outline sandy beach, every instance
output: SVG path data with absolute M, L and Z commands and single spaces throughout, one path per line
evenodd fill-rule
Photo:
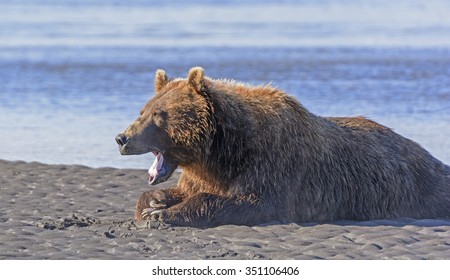
M 274 224 L 251 227 L 230 225 L 206 229 L 171 227 L 153 222 L 136 222 L 132 220 L 135 202 L 140 193 L 148 189 L 146 170 L 102 168 L 95 169 L 76 165 L 49 165 L 38 163 L 14 162 L 0 160 L 0 259 L 450 259 L 450 219 L 425 220 L 401 219 L 358 222 L 342 221 L 324 224 Z M 176 173 L 169 181 L 157 187 L 165 187 L 175 184 L 178 177 Z

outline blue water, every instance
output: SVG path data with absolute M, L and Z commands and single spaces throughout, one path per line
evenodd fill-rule
M 154 1 L 82 1 L 0 1 L 0 103 L 1 159 L 119 167 L 148 168 L 152 159 L 151 155 L 123 157 L 119 155 L 114 137 L 137 117 L 139 110 L 152 94 L 154 71 L 159 68 L 165 69 L 171 77 L 185 76 L 190 67 L 199 65 L 205 68 L 208 76 L 216 78 L 230 78 L 254 84 L 270 83 L 295 96 L 313 113 L 329 116 L 346 116 L 363 115 L 390 127 L 399 133 L 419 143 L 444 162 L 450 163 L 450 31 L 450 1 L 358 1 L 354 0 L 340 1 Z

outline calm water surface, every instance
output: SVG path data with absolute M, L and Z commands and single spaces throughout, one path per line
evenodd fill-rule
M 443 1 L 394 1 L 369 1 L 365 4 L 350 1 L 190 1 L 189 6 L 180 1 L 161 5 L 159 1 L 138 1 L 127 4 L 117 1 L 0 1 L 0 128 L 2 132 L 1 159 L 119 167 L 148 168 L 153 158 L 149 155 L 123 157 L 119 155 L 114 137 L 136 118 L 140 109 L 153 93 L 153 76 L 156 69 L 163 67 L 171 77 L 185 76 L 190 67 L 198 65 L 204 67 L 208 76 L 215 78 L 230 78 L 254 84 L 271 83 L 279 88 L 295 96 L 313 113 L 329 116 L 348 116 L 363 115 L 391 127 L 397 132 L 420 143 L 439 159 L 450 164 L 450 34 L 450 18 L 442 12 L 450 10 L 450 3 Z

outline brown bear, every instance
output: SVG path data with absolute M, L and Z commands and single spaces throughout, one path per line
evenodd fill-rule
M 366 220 L 402 217 L 421 218 L 450 217 L 450 167 L 437 160 L 416 143 L 401 136 L 386 127 L 362 117 L 348 118 L 326 118 L 312 114 L 291 96 L 272 86 L 252 86 L 227 80 L 217 80 L 206 77 L 202 68 L 196 67 L 190 70 L 187 79 L 169 79 L 163 70 L 157 70 L 155 80 L 155 94 L 140 111 L 140 116 L 116 140 L 122 155 L 140 154 L 152 152 L 156 158 L 149 171 L 149 184 L 155 185 L 168 179 L 177 167 L 181 167 L 182 173 L 177 185 L 168 189 L 148 191 L 142 194 L 136 205 L 135 219 L 158 218 L 166 223 L 180 226 L 209 227 L 230 224 L 250 226 L 274 221 L 287 222 L 322 222 L 340 220 Z

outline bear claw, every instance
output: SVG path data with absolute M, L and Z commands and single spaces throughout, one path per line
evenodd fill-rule
M 150 213 L 151 217 L 156 219 L 157 220 L 159 219 L 160 215 L 164 210 L 162 209 L 160 210 L 155 210 Z
M 160 214 L 165 210 L 163 209 L 156 210 L 153 208 L 145 208 L 141 213 L 141 217 L 144 221 L 144 219 L 158 220 L 160 216 Z
M 163 210 L 163 209 L 167 207 L 168 206 L 164 203 L 159 203 L 155 200 L 151 200 L 149 204 L 150 207 L 148 208 L 144 208 L 141 212 L 141 218 L 143 219 L 147 219 L 151 218 L 156 215 L 159 216 L 159 215 Z
M 159 209 L 161 208 L 165 208 L 167 205 L 163 203 L 159 203 L 154 200 L 152 200 L 151 202 L 150 200 L 150 204 L 149 202 L 151 208 Z
M 150 218 L 151 214 L 154 210 L 153 208 L 146 208 L 142 210 L 141 215 L 141 219 L 144 219 L 142 220 L 149 218 Z

